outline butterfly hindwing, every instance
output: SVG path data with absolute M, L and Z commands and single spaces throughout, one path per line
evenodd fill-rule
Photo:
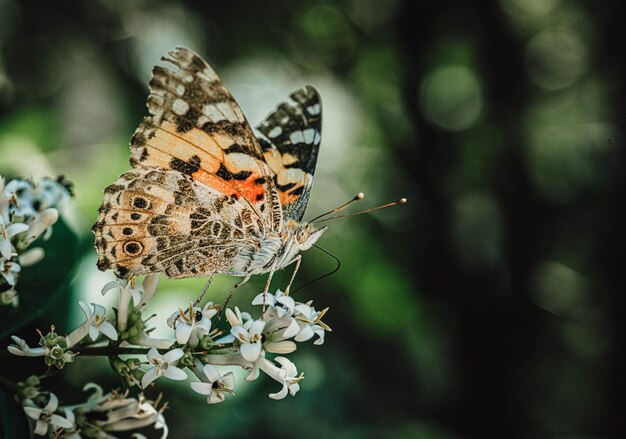
M 293 92 L 290 96 L 291 100 L 280 104 L 257 128 L 267 140 L 260 141 L 265 161 L 274 173 L 273 179 L 279 195 L 285 220 L 291 219 L 301 221 L 307 205 L 312 185 L 321 137 L 321 102 L 318 92 L 310 85 Z
M 280 203 L 271 177 L 272 172 L 264 161 L 262 150 L 241 110 L 230 93 L 210 66 L 199 56 L 188 49 L 178 48 L 170 53 L 164 60 L 178 67 L 178 72 L 159 66 L 154 67 L 147 104 L 151 115 L 144 119 L 131 139 L 131 164 L 135 167 L 155 167 L 174 170 L 190 176 L 198 182 L 237 199 L 254 211 L 262 218 L 268 229 L 280 230 L 282 219 Z
M 98 220 L 93 228 L 99 255 L 98 267 L 102 269 L 112 268 L 118 277 L 126 277 L 130 274 L 137 275 L 162 271 L 170 278 L 201 276 L 228 271 L 248 241 L 262 236 L 264 225 L 254 212 L 243 204 L 209 187 L 197 183 L 193 178 L 176 171 L 153 168 L 142 168 L 127 172 L 105 190 L 104 200 L 99 212 Z

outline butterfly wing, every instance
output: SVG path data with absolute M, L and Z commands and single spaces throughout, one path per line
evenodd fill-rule
M 264 158 L 274 174 L 273 179 L 278 192 L 283 210 L 283 220 L 293 219 L 300 222 L 304 214 L 311 191 L 321 138 L 321 101 L 318 92 L 310 85 L 293 92 L 290 96 L 291 100 L 280 104 L 257 128 L 267 140 L 260 140 Z
M 126 173 L 106 189 L 98 220 L 93 228 L 99 254 L 98 267 L 102 270 L 112 268 L 118 277 L 163 272 L 170 278 L 194 277 L 229 271 L 249 242 L 262 236 L 264 225 L 251 209 L 232 198 L 208 186 L 198 183 L 191 177 L 177 171 L 154 168 L 139 168 Z
M 272 178 L 273 173 L 264 160 L 262 149 L 234 99 L 215 73 L 202 58 L 187 49 L 178 48 L 163 59 L 179 67 L 177 72 L 156 65 L 150 85 L 151 92 L 147 103 L 150 115 L 143 120 L 131 139 L 131 164 L 136 169 L 123 175 L 105 190 L 105 195 L 94 230 L 99 257 L 98 266 L 102 271 L 112 267 L 119 277 L 163 271 L 169 277 L 189 277 L 229 271 L 234 265 L 245 272 L 245 258 L 241 255 L 250 253 L 249 244 L 271 230 L 281 231 L 283 217 L 279 197 Z
M 178 67 L 178 72 L 159 66 L 155 66 L 150 84 L 151 91 L 147 103 L 150 115 L 143 120 L 131 139 L 131 164 L 135 167 L 156 167 L 175 170 L 190 176 L 200 183 L 215 189 L 219 192 L 237 199 L 255 212 L 262 219 L 268 230 L 281 231 L 282 213 L 277 191 L 271 178 L 272 172 L 264 161 L 262 150 L 241 110 L 232 96 L 214 71 L 200 56 L 185 48 L 178 48 L 162 59 Z

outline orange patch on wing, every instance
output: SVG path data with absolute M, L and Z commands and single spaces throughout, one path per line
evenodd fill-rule
M 237 195 L 237 192 L 233 186 L 223 179 L 219 177 L 214 174 L 208 172 L 203 169 L 200 169 L 192 174 L 191 173 L 192 178 L 228 196 Z
M 248 179 L 237 184 L 239 189 L 245 197 L 253 203 L 257 203 L 262 202 L 265 198 L 265 193 L 266 193 L 264 184 L 255 182 L 256 178 L 255 175 L 251 175 Z
M 300 196 L 301 195 L 294 195 L 287 192 L 281 191 L 279 194 L 281 205 L 285 205 L 296 202 Z
M 236 195 L 238 199 L 240 195 L 244 197 L 254 204 L 261 202 L 265 199 L 265 186 L 261 183 L 255 182 L 256 177 L 252 174 L 247 180 L 234 182 L 231 180 L 226 180 L 214 174 L 209 173 L 202 169 L 200 169 L 191 175 L 194 179 L 228 196 Z

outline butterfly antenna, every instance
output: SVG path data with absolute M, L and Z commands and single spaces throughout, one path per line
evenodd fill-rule
M 351 204 L 356 201 L 361 200 L 364 198 L 364 193 L 360 192 L 352 198 L 352 199 L 336 208 L 335 208 L 316 217 L 312 220 L 308 222 L 312 224 L 314 223 L 318 220 L 323 217 L 337 212 L 342 210 L 347 207 Z
M 407 201 L 406 197 L 399 200 L 379 206 L 361 211 L 357 212 L 350 213 L 322 219 L 317 222 L 322 222 L 335 219 L 352 216 L 363 214 L 389 207 L 397 205 L 405 204 Z
M 335 269 L 331 271 L 304 284 L 300 286 L 289 294 L 292 294 L 326 277 L 330 276 L 335 273 L 340 269 L 341 263 L 339 259 L 334 255 L 315 244 L 313 246 L 330 256 L 336 261 L 337 265 Z

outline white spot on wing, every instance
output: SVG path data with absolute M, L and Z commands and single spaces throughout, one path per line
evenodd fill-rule
M 311 144 L 314 138 L 315 134 L 315 130 L 311 128 L 309 129 L 308 129 L 303 132 L 305 144 Z
M 302 131 L 295 131 L 290 134 L 290 140 L 292 144 L 304 143 L 304 139 Z
M 239 117 L 238 116 L 235 112 L 231 104 L 226 102 L 221 102 L 216 104 L 217 109 L 222 113 L 224 118 L 229 121 L 231 122 L 235 122 L 239 121 Z
M 189 104 L 183 100 L 181 99 L 177 99 L 173 102 L 172 107 L 172 109 L 174 113 L 181 116 L 186 114 L 189 109 Z
M 321 108 L 319 103 L 316 104 L 308 107 L 306 108 L 307 112 L 312 115 L 316 115 L 320 113 Z
M 213 122 L 218 122 L 222 120 L 224 120 L 224 116 L 218 109 L 215 105 L 209 104 L 205 104 L 207 105 L 204 105 L 202 110 L 204 114 L 205 115 Z
M 316 145 L 320 143 L 321 137 L 320 132 L 318 131 L 316 132 L 315 133 L 314 140 L 314 144 Z
M 280 135 L 282 132 L 283 131 L 281 126 L 275 126 L 273 129 L 268 132 L 268 137 L 273 138 L 274 138 Z
M 176 88 L 176 94 L 180 96 L 182 96 L 185 92 L 185 87 L 181 84 L 179 84 Z

